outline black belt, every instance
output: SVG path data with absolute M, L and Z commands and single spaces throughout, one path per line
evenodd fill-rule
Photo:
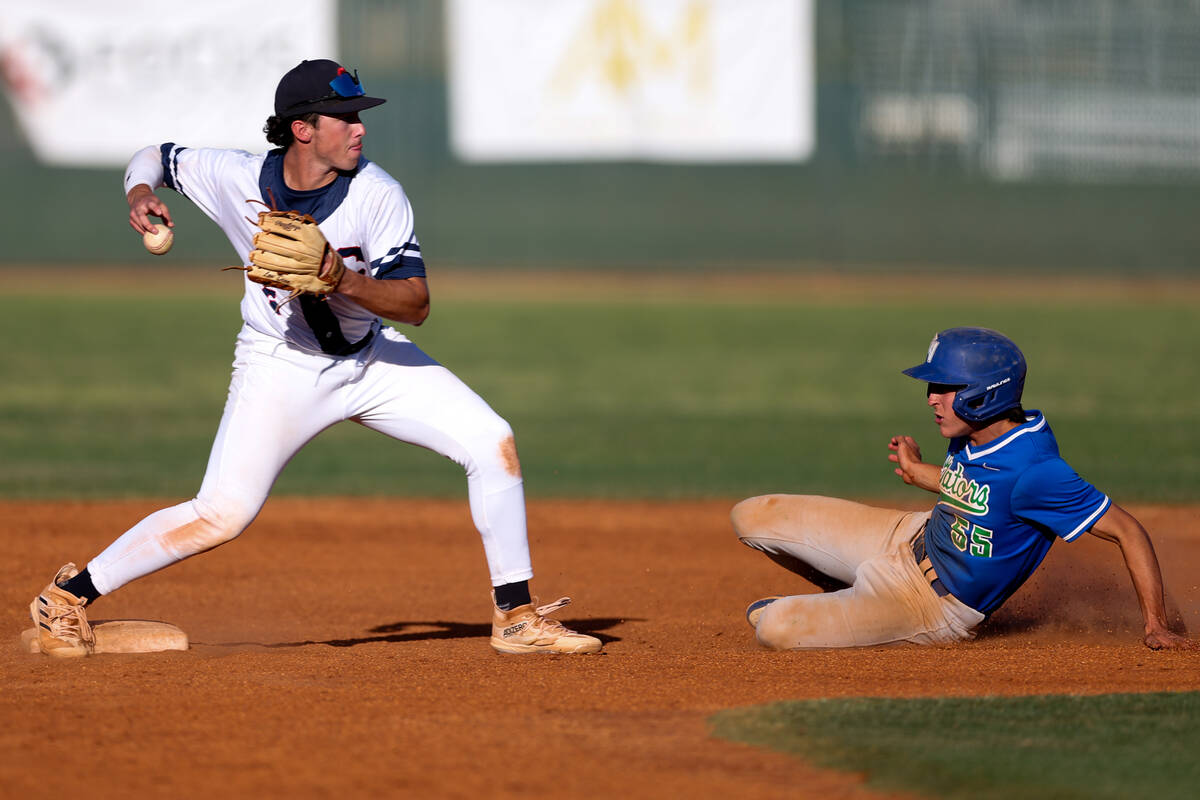
M 936 594 L 940 597 L 950 596 L 950 593 L 937 575 L 931 562 L 926 552 L 925 541 L 925 533 L 924 528 L 911 542 L 913 556 L 926 579 Z

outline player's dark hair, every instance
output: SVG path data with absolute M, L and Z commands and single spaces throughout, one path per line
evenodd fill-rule
M 319 113 L 314 112 L 298 116 L 281 117 L 274 115 L 270 116 L 264 125 L 263 130 L 268 142 L 278 147 L 285 149 L 291 145 L 294 139 L 291 128 L 291 124 L 294 120 L 299 119 L 314 127 L 318 125 Z
M 1022 407 L 1019 405 L 1005 412 L 1004 417 L 1009 420 L 1021 424 L 1026 423 L 1026 413 Z
M 1026 411 L 1019 405 L 974 424 L 981 428 L 983 428 L 1000 421 L 1010 421 L 1019 424 L 1023 424 L 1027 421 L 1026 416 Z

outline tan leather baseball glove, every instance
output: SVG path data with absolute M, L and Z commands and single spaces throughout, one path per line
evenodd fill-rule
M 328 242 L 313 217 L 293 211 L 264 211 L 259 214 L 257 224 L 261 230 L 253 238 L 254 250 L 248 255 L 252 265 L 245 268 L 248 278 L 257 283 L 291 291 L 289 300 L 301 294 L 328 295 L 336 289 L 344 274 L 345 266 L 341 257 Z

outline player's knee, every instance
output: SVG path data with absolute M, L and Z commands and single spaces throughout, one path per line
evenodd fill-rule
M 510 425 L 501 417 L 495 416 L 473 436 L 473 443 L 468 449 L 470 454 L 467 466 L 468 474 L 473 473 L 472 465 L 486 480 L 489 476 L 499 479 L 520 479 L 522 474 L 513 431 Z
M 773 516 L 775 507 L 778 501 L 778 495 L 765 495 L 746 499 L 735 505 L 730 514 L 733 528 L 738 538 L 743 540 L 756 534 L 764 529 L 768 520 Z
M 247 528 L 260 509 L 229 501 L 218 504 L 207 503 L 197 499 L 192 504 L 199 518 L 198 523 L 190 533 L 191 547 L 197 553 L 212 549 L 235 539 Z
M 501 439 L 498 448 L 499 455 L 501 464 L 506 474 L 514 478 L 521 478 L 522 474 L 514 437 L 509 429 L 508 435 Z

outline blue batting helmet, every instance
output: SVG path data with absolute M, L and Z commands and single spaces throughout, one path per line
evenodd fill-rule
M 958 390 L 952 408 L 959 417 L 969 422 L 981 422 L 995 417 L 1020 405 L 1026 372 L 1026 363 L 1022 353 L 1013 341 L 994 330 L 974 327 L 957 327 L 938 332 L 930 343 L 926 362 L 902 371 L 907 375 L 925 382 L 950 386 Z

